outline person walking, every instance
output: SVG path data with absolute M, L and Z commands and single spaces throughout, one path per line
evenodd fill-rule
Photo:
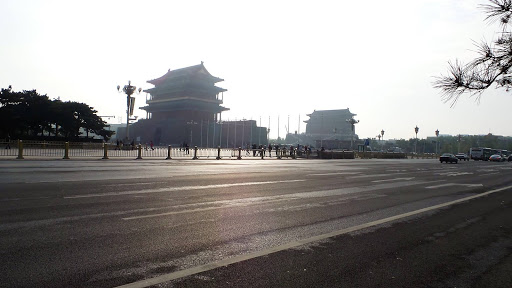
M 272 149 L 272 145 L 269 143 L 268 147 L 269 157 L 271 158 Z
M 10 142 L 10 138 L 9 134 L 7 134 L 6 139 L 7 144 L 6 145 L 5 149 L 11 149 Z

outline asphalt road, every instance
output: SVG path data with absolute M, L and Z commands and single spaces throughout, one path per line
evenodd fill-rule
M 177 287 L 512 287 L 512 163 L 464 162 L 457 164 L 441 164 L 436 160 L 357 160 L 249 160 L 193 161 L 189 160 L 151 161 L 120 160 L 108 161 L 0 161 L 0 287 Z

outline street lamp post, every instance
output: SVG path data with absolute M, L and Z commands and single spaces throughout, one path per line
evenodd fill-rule
M 382 143 L 384 140 L 384 134 L 385 132 L 382 128 L 381 132 L 382 138 Z M 380 144 L 382 144 L 381 147 L 382 145 L 381 150 L 383 150 L 383 143 Z
M 457 153 L 461 152 L 460 151 L 461 139 L 461 134 L 459 134 L 458 137 L 458 149 Z
M 117 87 L 118 92 L 122 92 L 124 92 L 127 96 L 127 116 L 126 135 L 126 139 L 129 140 L 129 126 L 130 120 L 135 120 L 130 118 L 133 114 L 135 99 L 136 98 L 131 96 L 136 92 L 140 93 L 142 89 L 140 88 L 139 87 L 138 91 L 136 87 L 131 85 L 131 81 L 129 81 L 127 86 L 126 84 L 122 89 L 122 91 L 121 90 L 121 88 L 119 84 Z
M 192 147 L 193 143 L 193 125 L 197 125 L 198 123 L 192 120 L 188 122 L 185 123 L 191 126 L 189 126 L 190 128 L 190 145 L 188 146 Z
M 416 136 L 415 149 L 415 155 L 417 152 L 417 144 L 418 140 L 417 136 L 419 129 L 416 124 L 415 130 L 414 128 Z
M 436 138 L 436 154 L 438 154 L 438 147 L 439 139 L 438 141 L 439 137 L 439 131 L 437 128 L 435 132 Z
M 355 120 L 354 118 L 349 118 L 351 119 L 346 119 L 346 123 L 347 122 L 351 124 L 352 133 L 351 134 L 351 148 L 353 151 L 353 140 L 355 132 L 355 124 L 359 123 L 359 120 Z

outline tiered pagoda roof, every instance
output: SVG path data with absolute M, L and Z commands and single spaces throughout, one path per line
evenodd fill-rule
M 214 83 L 221 82 L 225 80 L 212 75 L 208 72 L 204 66 L 203 62 L 200 64 L 188 67 L 172 70 L 169 69 L 167 73 L 160 77 L 152 80 L 148 80 L 147 82 L 156 86 L 158 86 L 167 80 L 171 80 L 188 78 L 192 76 L 200 75 L 210 80 Z
M 219 113 L 230 109 L 221 106 L 223 99 L 219 98 L 219 94 L 228 90 L 216 86 L 214 84 L 225 80 L 214 76 L 209 73 L 204 66 L 203 61 L 201 64 L 174 70 L 170 70 L 160 77 L 146 82 L 155 85 L 155 87 L 143 91 L 151 94 L 151 98 L 145 102 L 149 105 L 140 108 L 151 113 L 157 112 L 185 111 L 189 110 L 194 111 L 203 111 L 207 113 Z

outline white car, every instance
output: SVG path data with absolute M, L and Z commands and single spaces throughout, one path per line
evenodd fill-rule
M 456 157 L 460 160 L 469 161 L 469 156 L 467 154 L 463 153 L 460 153 L 456 154 Z

